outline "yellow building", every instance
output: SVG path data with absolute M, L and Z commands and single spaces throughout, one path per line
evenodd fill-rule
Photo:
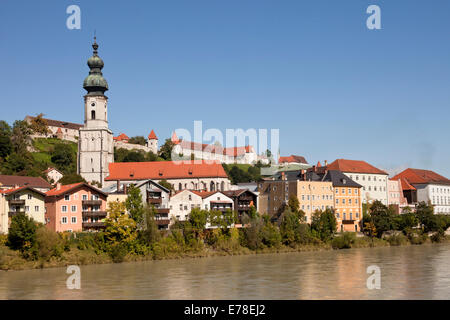
M 305 181 L 297 180 L 297 196 L 299 201 L 300 209 L 305 212 L 305 219 L 307 223 L 311 223 L 311 218 L 312 214 L 317 210 L 325 211 L 328 208 L 333 208 L 333 187 L 331 182 L 327 181 Z

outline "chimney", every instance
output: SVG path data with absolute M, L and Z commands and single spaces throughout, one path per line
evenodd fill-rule
M 124 194 L 127 194 L 127 184 L 124 184 L 123 186 L 123 190 Z
M 324 165 L 327 166 L 328 164 L 327 160 L 324 160 Z
M 317 171 L 317 167 L 315 166 L 313 166 L 313 172 L 316 172 Z
M 117 188 L 116 186 L 117 190 L 117 193 L 121 192 L 120 191 L 120 180 L 117 180 Z
M 56 185 L 56 190 L 61 190 L 61 183 L 58 182 Z
M 286 177 L 285 172 L 281 172 L 281 180 L 285 181 L 286 179 Z
M 305 182 L 306 180 L 306 176 L 305 171 L 303 168 L 301 171 L 302 178 Z

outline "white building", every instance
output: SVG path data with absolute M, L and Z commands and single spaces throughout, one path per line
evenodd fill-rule
M 384 205 L 388 205 L 388 173 L 375 167 L 364 161 L 340 159 L 338 159 L 325 167 L 329 170 L 337 170 L 342 172 L 355 182 L 363 186 L 361 195 L 363 203 L 371 203 L 376 200 L 381 201 Z
M 89 182 L 98 182 L 102 184 L 109 173 L 109 164 L 114 162 L 113 148 L 113 135 L 108 126 L 108 108 L 107 103 L 108 99 L 103 93 L 108 90 L 108 82 L 104 79 L 101 71 L 104 65 L 103 61 L 97 54 L 98 45 L 95 40 L 93 46 L 93 56 L 88 59 L 88 65 L 90 69 L 89 75 L 85 79 L 83 85 L 84 89 L 88 92 L 84 97 L 85 109 L 85 119 L 84 127 L 79 129 L 78 152 L 78 173 Z
M 63 178 L 63 174 L 58 170 L 55 168 L 51 167 L 44 171 L 44 175 L 45 173 L 47 177 L 47 180 L 53 183 L 57 183 L 59 180 Z
M 191 159 L 192 155 L 194 159 L 209 160 L 214 160 L 228 164 L 234 163 L 243 164 L 256 164 L 259 158 L 253 146 L 237 147 L 231 147 L 225 148 L 221 146 L 200 143 L 184 140 L 180 140 L 174 131 L 171 140 L 174 144 L 173 152 L 178 155 L 182 155 L 183 158 Z
M 424 202 L 432 204 L 434 207 L 434 212 L 437 213 L 450 214 L 450 180 L 432 171 L 428 170 L 416 169 L 408 168 L 395 176 L 393 179 L 401 179 L 402 183 L 404 196 L 407 198 L 409 204 L 415 204 L 419 202 Z
M 84 126 L 81 124 L 74 123 L 62 121 L 43 118 L 43 120 L 47 123 L 47 127 L 49 131 L 47 135 L 45 135 L 34 133 L 30 136 L 33 138 L 48 138 L 52 137 L 70 141 L 77 142 L 79 138 L 79 129 Z M 35 117 L 30 116 L 26 116 L 24 120 L 29 124 L 30 124 Z

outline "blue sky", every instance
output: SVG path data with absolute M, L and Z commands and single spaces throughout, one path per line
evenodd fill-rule
M 109 124 L 115 135 L 124 132 L 130 136 L 147 135 L 153 128 L 160 139 L 166 139 L 175 128 L 193 130 L 193 120 L 203 120 L 203 129 L 250 128 L 280 129 L 280 147 L 282 155 L 297 154 L 305 156 L 310 163 L 339 158 L 364 160 L 383 169 L 395 171 L 407 167 L 431 169 L 450 178 L 450 39 L 449 0 L 422 1 L 407 0 L 385 1 L 342 0 L 316 1 L 285 0 L 281 1 L 251 0 L 70 1 L 56 0 L 39 1 L 1 0 L 0 5 L 0 58 L 1 118 L 9 122 L 42 112 L 49 118 L 83 123 L 83 79 L 88 75 L 87 58 L 92 55 L 92 37 L 96 28 L 100 55 L 105 62 L 104 75 L 109 84 Z M 381 6 L 382 30 L 367 30 L 366 25 L 366 8 L 372 4 Z M 81 30 L 66 29 L 66 7 L 75 3 L 81 7 Z

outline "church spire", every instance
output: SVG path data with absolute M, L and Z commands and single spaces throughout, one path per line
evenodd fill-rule
M 104 95 L 104 92 L 108 90 L 108 85 L 106 79 L 105 80 L 101 71 L 104 66 L 104 62 L 98 55 L 98 48 L 99 46 L 96 41 L 96 36 L 94 36 L 94 43 L 92 44 L 93 52 L 93 56 L 89 58 L 87 63 L 90 69 L 89 75 L 85 79 L 83 84 L 83 88 L 88 92 L 87 95 Z

